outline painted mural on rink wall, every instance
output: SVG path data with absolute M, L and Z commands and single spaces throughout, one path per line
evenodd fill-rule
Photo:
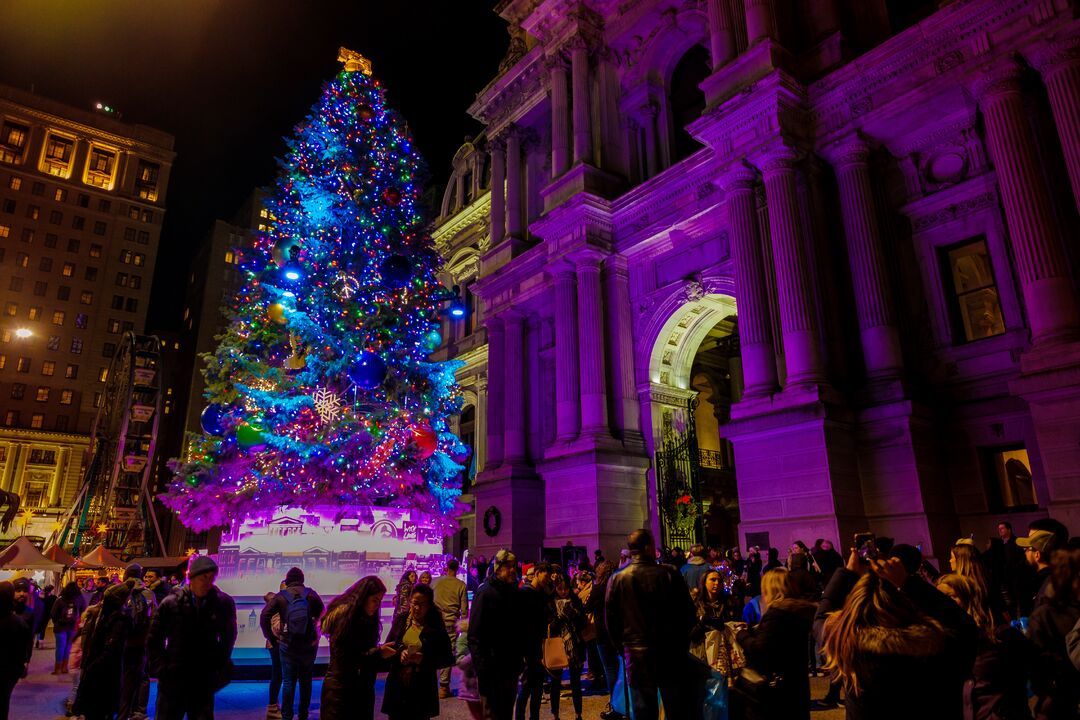
M 368 575 L 378 575 L 389 589 L 382 610 L 384 628 L 390 628 L 393 592 L 405 569 L 428 570 L 434 575 L 441 574 L 444 561 L 442 538 L 433 520 L 413 510 L 384 507 L 354 508 L 323 507 L 315 509 L 282 508 L 267 517 L 246 519 L 223 537 L 215 558 L 220 570 L 216 584 L 236 600 L 239 632 L 234 659 L 245 664 L 268 662 L 258 620 L 267 592 L 277 592 L 286 572 L 293 566 L 304 570 L 306 585 L 313 588 L 327 604 L 361 577 Z M 321 641 L 320 656 L 326 656 L 325 638 Z

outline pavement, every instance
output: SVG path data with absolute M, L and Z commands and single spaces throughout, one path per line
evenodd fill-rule
M 28 677 L 17 684 L 12 697 L 10 720 L 62 720 L 64 716 L 64 703 L 71 693 L 72 675 L 50 675 L 53 666 L 54 646 L 50 629 L 42 648 L 34 651 Z M 216 695 L 215 720 L 265 720 L 267 693 L 266 682 L 234 682 Z M 466 702 L 453 698 L 442 701 L 440 718 L 448 720 L 472 720 Z M 583 719 L 596 720 L 606 705 L 607 696 L 602 694 L 592 695 L 586 693 L 584 698 Z M 812 713 L 813 720 L 844 720 L 843 707 L 836 710 Z M 321 681 L 316 679 L 313 686 L 310 720 L 317 720 Z M 563 718 L 573 718 L 573 711 L 568 689 L 564 688 L 560 711 Z M 824 678 L 811 678 L 812 697 L 823 697 L 828 684 Z M 156 683 L 152 683 L 149 713 L 153 718 L 156 698 Z M 381 706 L 383 682 L 381 678 L 377 684 L 376 710 Z M 540 717 L 550 718 L 550 710 L 546 703 Z M 386 718 L 380 713 L 376 712 L 376 718 Z M 459 683 L 455 675 L 454 688 Z

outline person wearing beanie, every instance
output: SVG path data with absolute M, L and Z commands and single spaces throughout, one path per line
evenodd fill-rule
M 161 602 L 151 620 L 146 643 L 150 676 L 158 679 L 157 720 L 180 720 L 186 715 L 193 718 L 213 717 L 214 694 L 230 682 L 232 675 L 231 654 L 237 638 L 236 606 L 232 598 L 214 585 L 218 569 L 216 564 L 210 557 L 200 556 L 189 562 L 188 585 L 177 588 Z
M 137 563 L 131 563 L 126 569 L 123 575 L 124 583 L 132 590 L 123 610 L 131 620 L 131 627 L 124 652 L 122 684 L 118 718 L 124 720 L 146 714 L 149 695 L 149 678 L 146 671 L 146 641 L 151 619 L 157 607 L 157 599 L 154 593 L 146 587 L 143 581 L 143 568 Z
M 113 717 L 119 707 L 124 652 L 132 621 L 124 609 L 132 589 L 124 582 L 109 587 L 103 594 L 97 620 L 84 638 L 80 680 L 72 710 L 77 715 L 82 715 L 89 719 Z
M 296 688 L 299 683 L 300 697 L 297 709 L 300 720 L 307 720 L 310 703 L 314 667 L 318 644 L 318 622 L 324 611 L 324 603 L 314 590 L 305 586 L 305 575 L 300 567 L 292 567 L 286 573 L 284 582 L 285 586 L 274 599 L 265 606 L 260 617 L 260 627 L 268 643 L 279 650 L 282 672 L 282 691 L 280 705 L 280 717 L 284 720 L 292 720 Z M 279 618 L 280 633 L 273 632 L 273 617 Z M 276 717 L 272 705 L 268 707 L 267 717 L 272 720 Z
M 26 675 L 32 652 L 32 632 L 25 622 L 14 613 L 15 595 L 13 584 L 7 581 L 0 581 L 0 647 L 5 648 L 0 655 L 0 720 L 7 720 L 11 695 L 16 683 Z

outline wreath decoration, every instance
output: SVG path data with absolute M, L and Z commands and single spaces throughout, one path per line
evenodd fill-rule
M 498 535 L 501 528 L 502 519 L 501 513 L 497 507 L 493 505 L 484 512 L 483 525 L 485 534 L 490 537 L 494 537 Z

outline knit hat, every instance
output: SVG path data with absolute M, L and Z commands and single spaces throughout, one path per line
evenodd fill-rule
M 143 575 L 143 568 L 137 563 L 133 562 L 126 567 L 123 577 L 123 581 L 131 578 L 142 579 Z
M 218 567 L 214 560 L 208 556 L 199 556 L 192 561 L 189 566 L 188 575 L 189 579 L 192 579 L 199 575 L 207 573 L 217 573 Z
M 923 554 L 918 548 L 909 544 L 897 544 L 892 549 L 891 555 L 899 559 L 906 570 L 910 574 L 915 574 L 921 566 L 923 561 Z
M 297 585 L 303 585 L 305 578 L 303 571 L 298 567 L 292 567 L 287 572 L 285 576 L 285 582 L 286 586 Z

